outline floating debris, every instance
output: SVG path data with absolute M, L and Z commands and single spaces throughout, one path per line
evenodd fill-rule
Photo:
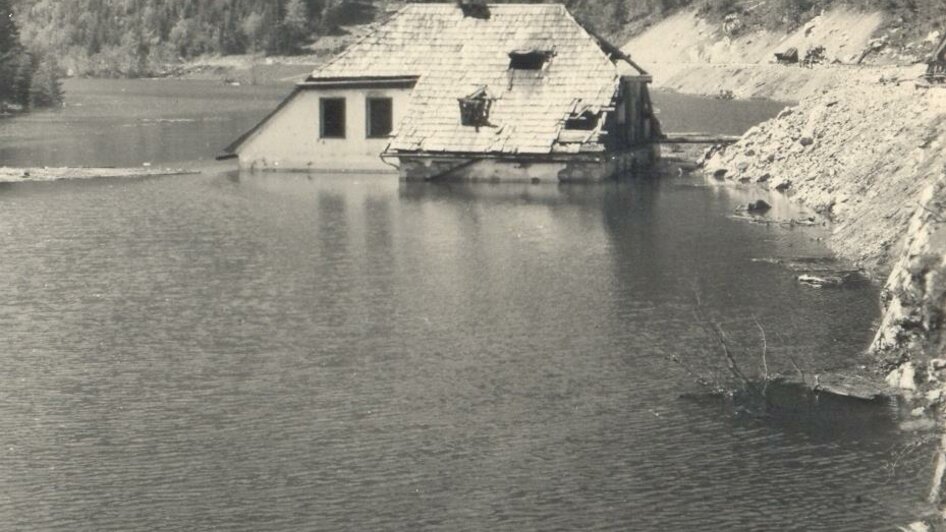
M 768 225 L 777 225 L 789 227 L 800 226 L 815 226 L 819 224 L 814 217 L 787 219 L 774 219 L 759 217 L 760 213 L 744 214 L 740 214 L 729 215 L 730 219 L 746 221 L 752 223 Z
M 828 256 L 801 256 L 797 257 L 769 257 L 753 258 L 751 262 L 758 262 L 779 265 L 793 271 L 811 275 L 852 277 L 862 273 L 860 270 L 848 267 L 846 268 L 843 262 L 834 257 Z
M 835 276 L 817 276 L 808 274 L 804 274 L 797 277 L 799 283 L 815 288 L 837 288 L 843 286 L 846 282 L 846 276 L 839 275 Z
M 71 167 L 52 168 L 48 167 L 40 168 L 22 168 L 0 167 L 0 183 L 7 182 L 38 181 L 53 181 L 67 179 L 114 178 L 131 178 L 196 174 L 201 172 L 178 168 L 154 168 L 147 166 L 134 168 L 105 168 Z
M 747 212 L 752 213 L 761 214 L 771 210 L 772 206 L 767 202 L 761 199 L 757 200 L 757 201 L 749 203 L 746 208 Z

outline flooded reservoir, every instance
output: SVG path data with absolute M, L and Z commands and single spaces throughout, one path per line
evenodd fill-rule
M 815 229 L 752 224 L 730 217 L 737 206 L 759 198 L 757 190 L 705 187 L 700 177 L 677 177 L 597 185 L 403 184 L 393 175 L 242 174 L 211 162 L 218 149 L 265 114 L 287 89 L 173 81 L 76 81 L 66 84 L 69 108 L 0 121 L 0 165 L 179 165 L 204 168 L 201 175 L 145 179 L 16 184 L 0 187 L 0 417 L 0 528 L 12 530 L 886 530 L 912 520 L 928 486 L 929 456 L 904 454 L 916 436 L 899 431 L 893 406 L 761 417 L 741 415 L 714 401 L 681 399 L 701 390 L 671 356 L 712 371 L 720 354 L 695 314 L 696 301 L 731 334 L 746 368 L 759 365 L 759 323 L 765 330 L 772 370 L 790 371 L 790 359 L 811 373 L 859 364 L 877 316 L 877 288 L 866 283 L 838 290 L 808 289 L 775 259 L 827 256 Z M 713 123 L 714 101 L 656 94 L 661 120 L 699 131 Z M 730 135 L 779 110 L 775 105 L 718 124 Z M 791 207 L 766 196 L 779 210 Z

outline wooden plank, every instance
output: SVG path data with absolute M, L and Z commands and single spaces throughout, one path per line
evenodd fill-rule
M 660 144 L 731 144 L 737 142 L 740 138 L 739 136 L 688 132 L 680 132 L 678 133 L 668 133 L 663 138 L 654 140 L 653 143 Z

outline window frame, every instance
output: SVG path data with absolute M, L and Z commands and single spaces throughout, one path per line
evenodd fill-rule
M 365 98 L 365 135 L 366 139 L 389 139 L 394 128 L 393 106 L 394 102 L 392 97 L 384 96 L 371 96 Z M 383 134 L 373 134 L 372 127 L 374 115 L 372 109 L 372 102 L 387 101 L 388 128 L 387 132 Z
M 461 126 L 468 127 L 474 127 L 478 131 L 480 127 L 490 127 L 489 116 L 492 105 L 495 100 L 490 94 L 485 86 L 481 86 L 471 94 L 462 98 L 458 98 L 459 110 L 459 122 Z
M 573 131 L 593 131 L 597 129 L 602 118 L 601 113 L 594 113 L 589 110 L 575 114 L 571 114 L 567 116 L 563 125 L 563 129 Z
M 508 70 L 514 72 L 520 71 L 523 72 L 530 72 L 542 71 L 546 69 L 554 54 L 553 50 L 528 50 L 526 51 L 512 51 L 508 53 L 509 61 Z
M 345 97 L 319 97 L 319 139 L 347 139 L 347 102 Z M 329 104 L 330 102 L 341 103 L 341 122 L 340 129 L 341 131 L 339 135 L 332 135 L 326 134 L 326 104 Z

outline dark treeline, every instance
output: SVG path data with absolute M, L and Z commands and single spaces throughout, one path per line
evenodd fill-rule
M 390 7 L 399 4 L 390 0 L 14 0 L 24 44 L 30 51 L 53 54 L 67 71 L 76 75 L 135 76 L 154 74 L 166 66 L 204 54 L 238 54 L 247 53 L 294 54 L 321 35 L 338 33 L 343 25 L 373 21 Z M 614 35 L 632 22 L 659 15 L 675 8 L 688 4 L 693 0 L 564 0 L 573 11 L 605 34 Z
M 398 3 L 393 0 L 13 0 L 20 29 L 20 40 L 32 58 L 54 57 L 65 70 L 76 75 L 138 76 L 156 73 L 166 66 L 204 54 L 236 54 L 247 53 L 292 54 L 322 35 L 338 33 L 341 26 L 373 21 Z M 696 7 L 708 18 L 721 18 L 733 14 L 741 16 L 748 27 L 762 26 L 772 29 L 791 29 L 826 8 L 843 5 L 868 9 L 881 9 L 910 24 L 935 28 L 946 10 L 944 0 L 560 0 L 590 26 L 619 43 L 626 37 L 680 8 Z M 13 34 L 0 24 L 0 47 Z M 5 63 L 12 65 L 21 60 L 13 58 Z M 11 1 L 0 0 L 0 9 Z
M 0 114 L 13 110 L 22 110 L 32 107 L 42 107 L 58 105 L 62 102 L 62 93 L 59 81 L 59 69 L 55 57 L 39 51 L 32 53 L 22 44 L 16 18 L 10 0 L 0 0 Z
M 54 52 L 59 57 L 62 65 L 74 74 L 137 76 L 152 73 L 154 68 L 204 54 L 235 54 L 253 52 L 276 54 L 291 54 L 316 34 L 329 31 L 339 23 L 336 19 L 345 15 L 344 5 L 334 0 L 17 0 L 17 12 L 21 25 L 22 40 L 28 49 Z

